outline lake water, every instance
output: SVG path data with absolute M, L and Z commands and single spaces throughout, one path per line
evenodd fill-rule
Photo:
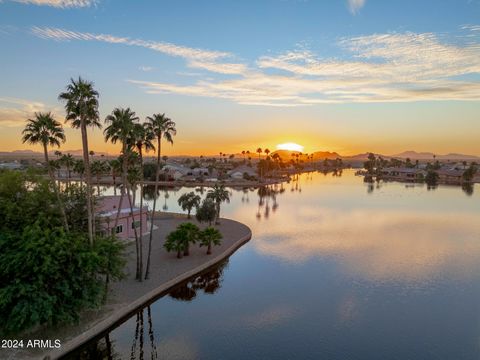
M 366 184 L 349 169 L 338 176 L 318 173 L 302 174 L 293 182 L 260 193 L 256 190 L 232 190 L 232 202 L 222 206 L 222 215 L 247 224 L 253 231 L 252 239 L 217 269 L 178 287 L 169 295 L 162 297 L 109 333 L 107 338 L 90 344 L 81 356 L 90 360 L 108 348 L 113 358 L 178 359 L 433 359 L 480 359 L 480 190 L 445 185 L 429 191 L 426 186 L 397 183 Z M 176 199 L 190 188 L 161 194 L 160 205 L 171 211 L 180 211 Z

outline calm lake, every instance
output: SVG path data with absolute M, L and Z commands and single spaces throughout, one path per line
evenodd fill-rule
M 247 224 L 253 231 L 253 238 L 218 268 L 174 289 L 169 295 L 165 295 L 83 350 L 82 358 L 93 359 L 108 348 L 113 358 L 124 359 L 291 359 L 480 359 L 480 188 L 464 189 L 457 186 L 442 186 L 430 191 L 427 186 L 393 183 L 367 184 L 351 170 L 345 170 L 340 176 L 318 173 L 302 174 L 294 181 L 265 190 L 232 190 L 231 202 L 222 206 L 222 215 Z M 159 208 L 179 213 L 177 198 L 192 188 L 160 193 Z

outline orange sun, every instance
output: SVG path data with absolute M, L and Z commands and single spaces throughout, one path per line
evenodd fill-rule
M 304 146 L 291 142 L 287 143 L 279 144 L 276 146 L 277 150 L 285 150 L 292 151 L 303 152 Z

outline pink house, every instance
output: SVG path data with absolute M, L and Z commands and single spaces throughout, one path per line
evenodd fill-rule
M 122 202 L 122 206 L 117 227 L 113 229 L 118 210 L 120 200 L 120 196 L 103 196 L 98 200 L 96 216 L 99 218 L 104 231 L 108 233 L 112 232 L 116 233 L 119 238 L 125 239 L 134 238 L 134 228 L 138 229 L 136 234 L 140 235 L 140 220 L 142 217 L 143 223 L 143 236 L 150 230 L 150 225 L 147 221 L 148 207 L 144 205 L 143 210 L 136 206 L 133 207 L 133 219 L 130 214 L 130 210 L 128 197 L 125 196 Z

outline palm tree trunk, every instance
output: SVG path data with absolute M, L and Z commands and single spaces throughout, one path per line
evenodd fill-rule
M 141 267 L 141 252 L 140 248 L 139 239 L 136 226 L 135 225 L 135 220 L 133 212 L 133 205 L 132 200 L 130 196 L 130 188 L 127 184 L 127 196 L 129 204 L 130 210 L 130 218 L 131 216 L 134 232 L 136 246 L 137 268 L 136 279 L 140 281 L 141 283 L 143 280 L 143 270 Z
M 217 214 L 215 224 L 218 225 L 220 224 L 220 203 L 217 203 Z
M 67 219 L 64 206 L 59 193 L 57 186 L 55 182 L 54 172 L 51 169 L 49 161 L 47 146 L 46 144 L 43 144 L 45 160 L 47 165 L 48 172 L 53 185 L 55 195 L 59 204 L 59 206 L 62 216 L 64 224 L 65 229 L 68 233 L 69 229 L 69 228 Z
M 82 146 L 83 148 L 83 157 L 85 168 L 86 181 L 87 193 L 87 206 L 88 228 L 88 234 L 90 245 L 93 245 L 94 233 L 93 205 L 92 199 L 92 195 L 91 174 L 89 162 L 89 157 L 88 142 L 86 126 L 86 120 L 82 116 L 81 123 Z
M 114 172 L 112 175 L 113 179 L 114 195 L 115 196 L 117 196 L 116 181 L 116 177 Z
M 67 190 L 70 186 L 70 180 L 71 176 L 70 169 L 70 165 L 68 163 L 68 159 L 67 162 Z
M 151 255 L 152 242 L 153 234 L 153 226 L 156 208 L 157 194 L 158 190 L 158 186 L 160 171 L 161 147 L 161 134 L 158 134 L 157 143 L 157 158 L 156 175 L 154 193 L 153 207 L 152 211 L 150 229 L 149 238 L 149 242 L 147 260 L 146 268 L 145 279 L 149 278 Z
M 151 313 L 151 308 L 152 307 L 148 306 L 147 311 L 148 320 L 149 330 L 149 334 L 151 349 L 151 354 L 152 354 L 151 358 L 153 359 L 157 359 L 159 357 L 158 356 L 155 343 L 153 327 Z
M 211 243 L 209 243 L 208 246 L 207 251 L 207 255 L 210 255 L 211 253 Z
M 140 253 L 139 251 L 140 261 L 140 280 L 142 280 L 143 272 L 143 185 L 143 175 L 143 160 L 142 147 L 140 147 L 139 150 L 140 165 L 141 169 L 140 184 L 140 230 L 139 245 Z
M 117 228 L 123 201 L 123 200 L 125 193 L 125 188 L 127 181 L 126 182 L 127 166 L 126 150 L 126 146 L 127 145 L 123 144 L 122 149 L 123 156 L 122 167 L 122 182 L 121 193 L 119 202 L 116 216 L 113 229 Z

